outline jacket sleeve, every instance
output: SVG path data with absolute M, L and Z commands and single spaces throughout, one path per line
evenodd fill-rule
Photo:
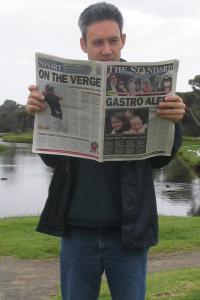
M 176 123 L 175 126 L 174 141 L 172 149 L 171 156 L 158 156 L 150 158 L 150 161 L 152 168 L 157 169 L 157 168 L 161 168 L 169 164 L 172 159 L 173 159 L 181 145 L 182 141 L 182 130 L 181 123 Z

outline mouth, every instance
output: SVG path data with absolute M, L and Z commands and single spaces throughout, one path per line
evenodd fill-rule
M 100 61 L 105 62 L 110 62 L 117 61 L 115 59 L 111 58 L 106 59 L 104 58 L 105 59 L 100 59 Z

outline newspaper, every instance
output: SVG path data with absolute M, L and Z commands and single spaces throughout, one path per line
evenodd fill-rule
M 36 53 L 36 81 L 39 89 L 45 97 L 46 109 L 41 113 L 37 113 L 35 117 L 33 141 L 33 152 L 72 156 L 95 160 L 99 162 L 117 160 L 136 160 L 161 155 L 170 156 L 174 137 L 174 123 L 159 117 L 155 113 L 159 102 L 164 101 L 166 94 L 175 94 L 178 65 L 178 59 L 158 62 L 143 62 L 139 63 L 119 62 L 110 62 L 71 60 L 40 53 Z

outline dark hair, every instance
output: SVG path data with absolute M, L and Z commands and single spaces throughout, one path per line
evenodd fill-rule
M 108 20 L 112 20 L 116 21 L 119 27 L 121 33 L 122 33 L 123 25 L 123 17 L 121 13 L 117 7 L 112 4 L 111 4 L 104 2 L 100 2 L 91 5 L 86 8 L 81 14 L 78 21 L 78 24 L 82 34 L 82 36 L 86 41 L 87 27 L 91 24 L 99 21 Z

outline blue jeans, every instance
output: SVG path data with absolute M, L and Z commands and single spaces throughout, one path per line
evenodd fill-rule
M 98 299 L 101 282 L 101 278 L 104 271 L 106 275 L 109 288 L 113 300 L 144 300 L 145 296 L 146 282 L 146 270 L 148 249 L 145 248 L 130 250 L 122 248 L 120 238 L 120 230 L 104 229 L 83 229 L 74 227 L 69 229 L 65 237 L 61 241 L 61 253 L 60 257 L 61 269 L 61 282 L 62 300 L 94 300 Z

